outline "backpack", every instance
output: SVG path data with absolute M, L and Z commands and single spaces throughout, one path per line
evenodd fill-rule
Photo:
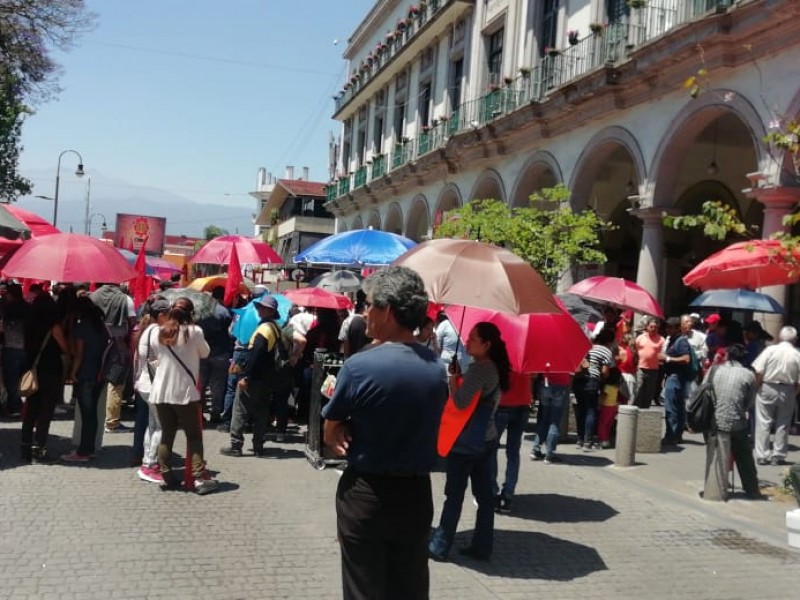
M 294 327 L 288 323 L 280 329 L 274 322 L 270 322 L 276 331 L 277 337 L 277 342 L 273 351 L 273 363 L 277 374 L 282 375 L 289 375 L 293 368 L 291 362 L 291 358 L 294 344 L 293 337 Z
M 687 408 L 687 423 L 690 429 L 695 432 L 707 432 L 716 428 L 715 409 L 716 411 L 716 396 L 713 387 L 713 370 L 709 375 L 708 380 L 699 386 L 692 397 Z
M 690 379 L 695 381 L 701 373 L 702 367 L 700 360 L 692 345 L 689 342 L 690 357 L 690 361 L 688 365 L 687 371 Z

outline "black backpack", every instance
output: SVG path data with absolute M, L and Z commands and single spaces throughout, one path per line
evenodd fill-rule
M 273 353 L 273 363 L 277 374 L 282 375 L 288 375 L 292 370 L 292 366 L 290 361 L 293 349 L 293 326 L 288 324 L 281 328 L 274 322 L 270 322 L 275 329 L 277 340 Z
M 716 396 L 713 387 L 713 377 L 714 371 L 712 370 L 707 381 L 703 383 L 698 387 L 693 396 L 687 409 L 687 423 L 690 429 L 695 432 L 708 432 L 714 430 L 716 426 L 715 412 L 716 408 Z

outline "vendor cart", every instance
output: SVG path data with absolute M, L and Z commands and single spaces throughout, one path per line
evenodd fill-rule
M 347 463 L 346 459 L 336 456 L 323 444 L 323 430 L 324 420 L 321 416 L 321 409 L 330 400 L 321 391 L 322 386 L 329 375 L 336 376 L 344 361 L 344 355 L 340 353 L 333 353 L 322 350 L 316 350 L 314 356 L 310 394 L 310 408 L 305 453 L 308 460 L 317 470 L 322 470 L 331 465 L 341 465 Z

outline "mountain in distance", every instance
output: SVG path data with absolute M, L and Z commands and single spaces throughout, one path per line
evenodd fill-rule
M 172 235 L 185 235 L 191 237 L 202 237 L 205 228 L 212 224 L 234 233 L 252 236 L 254 231 L 253 214 L 256 210 L 256 200 L 231 199 L 229 203 L 198 203 L 176 193 L 147 186 L 137 186 L 93 172 L 89 197 L 92 235 L 99 236 L 101 225 L 104 219 L 110 231 L 115 229 L 117 213 L 142 215 L 166 218 L 166 233 Z M 57 226 L 63 232 L 84 233 L 88 175 L 78 179 L 70 170 L 62 169 L 59 187 L 59 200 Z M 53 201 L 34 197 L 41 194 L 50 198 L 54 195 L 55 178 L 54 173 L 41 170 L 32 170 L 21 173 L 35 184 L 33 195 L 18 198 L 18 205 L 51 221 L 53 216 Z

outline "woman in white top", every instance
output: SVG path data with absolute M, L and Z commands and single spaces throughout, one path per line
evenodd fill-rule
M 143 450 L 141 466 L 137 471 L 137 476 L 142 480 L 155 483 L 163 482 L 157 458 L 157 453 L 161 438 L 161 427 L 158 417 L 156 407 L 148 402 L 158 363 L 158 356 L 154 349 L 161 326 L 166 323 L 171 307 L 170 301 L 162 298 L 158 298 L 149 303 L 147 316 L 142 319 L 140 332 L 136 342 L 137 349 L 135 367 L 136 376 L 134 386 L 135 391 L 148 406 L 148 419 L 143 441 Z
M 201 329 L 193 323 L 194 304 L 187 298 L 182 297 L 175 301 L 168 315 L 167 321 L 162 325 L 149 348 L 151 352 L 158 356 L 158 367 L 151 385 L 149 403 L 155 405 L 162 430 L 162 435 L 158 450 L 158 460 L 162 478 L 161 489 L 180 489 L 179 484 L 171 468 L 172 447 L 179 426 L 184 430 L 187 440 L 187 460 L 191 461 L 191 468 L 194 481 L 193 490 L 200 495 L 214 491 L 218 486 L 218 482 L 209 478 L 205 466 L 203 451 L 201 404 L 197 383 L 199 371 L 200 360 L 207 357 L 210 351 Z

